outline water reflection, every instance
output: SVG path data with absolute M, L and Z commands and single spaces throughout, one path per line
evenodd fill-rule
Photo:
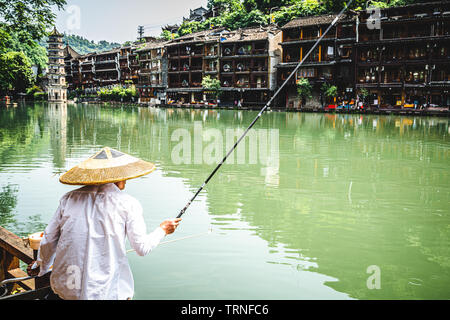
M 55 169 L 59 172 L 65 168 L 65 159 L 67 151 L 67 103 L 49 103 L 48 108 L 46 108 L 45 117 L 48 123 L 48 127 L 50 140 L 50 150 L 49 150 L 53 157 L 53 164 Z
M 2 186 L 0 193 L 0 225 L 7 228 L 16 222 L 15 220 L 13 211 L 16 206 L 17 202 L 17 190 L 18 192 L 17 186 L 9 185 Z
M 203 192 L 207 212 L 221 235 L 231 238 L 238 234 L 255 235 L 267 245 L 267 265 L 290 266 L 286 277 L 293 277 L 303 284 L 318 275 L 325 275 L 320 280 L 326 287 L 359 299 L 382 298 L 450 298 L 448 288 L 450 284 L 449 175 L 449 120 L 445 118 L 287 113 L 272 112 L 263 115 L 254 130 L 277 130 L 277 147 L 278 153 L 268 152 L 267 163 L 225 164 Z M 102 146 L 109 146 L 156 163 L 162 179 L 178 179 L 193 193 L 201 184 L 215 165 L 202 163 L 179 164 L 174 161 L 172 152 L 179 142 L 172 139 L 177 129 L 184 129 L 194 138 L 195 123 L 200 123 L 204 130 L 215 129 L 225 137 L 228 129 L 244 129 L 258 113 L 229 111 L 138 108 L 104 108 L 88 105 L 36 105 L 26 109 L 0 110 L 0 170 L 35 170 L 51 164 L 52 172 L 64 171 Z M 380 266 L 382 274 L 382 290 L 368 290 L 366 269 L 372 265 Z M 247 144 L 244 158 L 249 160 L 251 151 Z M 223 261 L 224 257 L 218 252 L 212 259 Z M 193 139 L 190 152 L 194 155 L 196 146 Z

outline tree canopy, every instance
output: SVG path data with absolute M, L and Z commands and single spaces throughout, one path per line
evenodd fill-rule
M 80 54 L 85 54 L 94 52 L 98 52 L 110 50 L 121 46 L 121 44 L 119 43 L 102 40 L 97 43 L 89 40 L 81 36 L 77 35 L 67 35 L 65 34 L 63 38 L 63 42 L 70 45 L 74 50 Z M 47 41 L 48 37 L 43 37 L 39 42 L 40 46 L 47 47 Z
M 52 6 L 61 10 L 66 3 L 66 0 L 0 0 L 0 90 L 2 94 L 15 94 L 26 91 L 26 89 L 32 85 L 34 81 L 33 73 L 31 69 L 32 64 L 36 65 L 41 70 L 46 67 L 47 59 L 46 49 L 38 45 L 37 41 L 47 35 L 47 30 L 53 26 L 56 17 L 52 10 Z
M 0 93 L 3 94 L 13 93 L 14 94 L 25 92 L 27 88 L 31 86 L 34 80 L 33 75 L 31 68 L 31 64 L 28 58 L 21 52 L 9 52 L 4 54 L 0 55 Z
M 298 17 L 326 14 L 340 11 L 346 4 L 349 0 L 241 0 L 208 0 L 207 8 L 214 11 L 214 16 L 209 18 L 202 22 L 194 21 L 183 21 L 176 36 L 180 36 L 217 27 L 224 27 L 231 30 L 262 25 L 267 25 L 272 22 L 276 23 L 278 26 L 282 26 L 291 20 Z M 428 2 L 425 0 L 381 0 L 377 1 L 371 1 L 372 6 L 385 7 L 398 6 L 422 2 Z M 350 7 L 352 9 L 360 10 L 366 7 L 366 0 L 354 0 Z M 160 36 L 168 40 L 171 39 L 170 32 L 163 32 Z
M 0 15 L 2 19 L 1 27 L 8 32 L 15 32 L 22 37 L 19 40 L 24 41 L 37 40 L 45 36 L 49 27 L 52 26 L 56 18 L 51 9 L 54 5 L 59 11 L 66 4 L 66 0 L 0 0 Z

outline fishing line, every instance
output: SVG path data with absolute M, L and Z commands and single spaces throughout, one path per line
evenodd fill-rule
M 228 152 L 222 160 L 212 172 L 190 200 L 188 202 L 184 208 L 180 212 L 177 218 L 180 218 L 185 212 L 210 180 L 215 174 L 227 159 L 236 148 L 241 141 L 243 139 L 266 110 L 275 98 L 281 91 L 288 82 L 301 66 L 304 62 L 314 50 L 323 38 L 336 23 L 344 12 L 348 9 L 349 5 L 354 1 L 350 0 L 340 12 L 332 22 L 307 53 L 274 94 L 263 108 L 262 108 L 257 116 Z
M 187 239 L 198 237 L 205 235 L 208 235 L 212 233 L 212 227 L 210 227 L 207 232 L 205 232 L 184 237 L 175 239 L 162 242 L 159 243 L 159 245 L 171 243 Z M 135 251 L 134 249 L 130 249 L 125 252 L 128 253 Z

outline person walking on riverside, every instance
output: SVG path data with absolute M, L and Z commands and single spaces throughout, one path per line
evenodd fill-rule
M 79 189 L 69 192 L 62 197 L 57 211 L 46 228 L 41 242 L 37 261 L 28 267 L 29 274 L 43 276 L 52 268 L 50 279 L 51 287 L 57 298 L 75 300 L 121 300 L 132 299 L 134 292 L 134 282 L 126 255 L 125 240 L 127 236 L 132 248 L 141 256 L 146 255 L 155 248 L 166 235 L 173 233 L 182 219 L 170 219 L 163 222 L 151 233 L 147 235 L 142 206 L 136 199 L 122 191 L 125 187 L 127 180 L 139 177 L 150 173 L 155 169 L 155 165 L 107 147 L 73 168 L 60 177 L 60 182 L 71 185 L 85 185 Z

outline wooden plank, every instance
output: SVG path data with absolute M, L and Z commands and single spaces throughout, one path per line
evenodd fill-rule
M 6 273 L 12 278 L 19 278 L 26 277 L 29 275 L 28 274 L 19 268 L 17 268 L 15 269 L 10 270 Z M 19 282 L 18 282 L 21 287 L 27 290 L 35 290 L 35 286 L 34 279 L 29 279 L 31 280 L 27 280 Z
M 0 302 L 2 300 L 37 300 L 35 299 L 41 300 L 48 294 L 51 292 L 51 288 L 49 287 L 39 289 L 25 292 L 12 295 L 6 297 L 0 298 Z
M 4 249 L 0 247 L 0 281 L 4 280 L 7 276 L 7 272 L 12 269 L 18 268 L 19 266 L 19 262 L 18 258 L 14 256 L 10 253 Z
M 24 241 L 18 236 L 0 226 L 0 247 L 4 249 L 9 253 L 26 263 L 29 264 L 33 261 L 33 250 L 30 248 L 25 246 Z

